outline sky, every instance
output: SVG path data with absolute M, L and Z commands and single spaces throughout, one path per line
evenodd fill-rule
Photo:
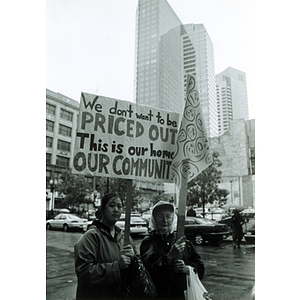
M 134 73 L 135 19 L 138 0 L 74 0 L 70 1 L 56 0 L 46 0 L 46 88 L 79 101 L 81 92 L 86 92 L 129 101 L 133 101 Z M 255 21 L 254 0 L 168 0 L 169 3 L 183 24 L 193 23 L 204 24 L 214 46 L 215 66 L 215 73 L 218 74 L 230 66 L 246 73 L 248 95 L 249 119 L 255 118 L 255 59 L 254 48 L 255 38 L 254 33 Z

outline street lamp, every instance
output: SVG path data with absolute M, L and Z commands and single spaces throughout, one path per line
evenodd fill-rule
M 233 204 L 233 198 L 232 189 L 232 185 L 233 179 L 230 179 L 231 187 L 231 204 Z
M 55 180 L 51 179 L 50 180 L 49 182 L 50 186 L 50 190 L 52 195 L 51 204 L 50 206 L 51 210 L 54 210 L 54 192 L 58 182 L 57 182 L 56 178 Z

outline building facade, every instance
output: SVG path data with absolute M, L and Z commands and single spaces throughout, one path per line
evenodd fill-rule
M 181 112 L 183 104 L 182 71 L 181 36 L 183 28 L 181 22 L 169 4 L 166 0 L 139 0 L 136 15 L 135 59 L 135 85 L 134 98 L 136 103 L 167 109 L 176 112 Z
M 249 120 L 239 119 L 237 120 L 230 121 L 228 130 L 221 136 L 210 139 L 210 148 L 211 152 L 217 151 L 219 154 L 219 158 L 222 163 L 220 169 L 222 172 L 222 178 L 218 188 L 226 189 L 230 192 L 227 203 L 249 207 L 255 207 L 255 119 Z
M 70 167 L 71 158 L 73 154 L 75 142 L 77 124 L 77 120 L 79 109 L 79 103 L 72 99 L 61 94 L 52 91 L 46 88 L 46 209 L 51 211 L 51 203 L 52 195 L 50 189 L 50 179 L 58 181 L 62 170 L 69 169 Z M 55 198 L 58 195 L 54 195 Z
M 195 77 L 197 86 L 199 93 L 205 126 L 208 137 L 213 137 L 218 135 L 218 123 L 217 106 L 214 59 L 214 51 L 213 44 L 203 24 L 188 24 L 183 26 L 186 33 L 182 37 L 183 65 L 184 79 L 184 92 L 185 90 L 187 73 Z
M 188 73 L 194 76 L 196 80 L 202 105 L 205 125 L 208 136 L 214 136 L 218 135 L 217 107 L 215 77 L 213 44 L 205 28 L 202 24 L 193 24 L 183 25 L 179 18 L 166 0 L 139 0 L 136 15 L 135 67 L 135 93 L 134 98 L 136 103 L 160 108 L 178 113 L 182 112 L 184 105 L 186 78 Z M 164 184 L 165 194 L 174 199 L 174 193 L 175 189 L 173 184 Z
M 196 80 L 202 105 L 204 120 L 208 136 L 217 136 L 218 132 L 218 124 L 216 90 L 213 44 L 203 24 L 191 24 L 183 25 L 179 18 L 166 0 L 155 0 L 151 1 L 143 0 L 139 0 L 136 15 L 135 67 L 135 93 L 134 98 L 137 103 L 165 109 L 180 113 L 183 109 L 184 103 L 186 79 L 188 73 L 194 76 Z
M 243 72 L 238 70 L 231 67 L 228 67 L 227 69 L 220 73 L 216 75 L 216 88 L 217 96 L 218 118 L 218 134 L 221 135 L 228 130 L 230 121 L 233 120 L 242 119 L 249 120 L 248 103 L 247 93 L 246 74 Z

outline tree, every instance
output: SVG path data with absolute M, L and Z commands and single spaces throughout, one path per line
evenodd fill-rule
M 100 192 L 101 196 L 102 196 L 108 192 L 114 192 L 118 193 L 118 194 L 124 202 L 124 206 L 126 203 L 127 187 L 128 183 L 126 179 L 118 178 L 108 178 L 102 177 L 98 182 L 97 188 L 98 192 Z M 136 205 L 138 201 L 138 193 L 136 189 L 136 185 L 133 180 L 132 183 L 132 207 Z
M 217 188 L 214 194 L 215 194 L 215 198 L 218 202 L 220 204 L 226 204 L 227 200 L 227 196 L 228 196 L 230 192 L 229 191 L 225 189 L 221 189 Z
M 218 170 L 218 169 L 222 164 L 218 158 L 219 154 L 217 151 L 212 154 L 213 159 L 213 163 L 198 175 L 198 176 L 188 183 L 187 196 L 187 204 L 192 205 L 197 204 L 198 206 L 201 202 L 203 209 L 203 216 L 206 214 L 204 209 L 206 203 L 212 203 L 216 198 L 217 193 L 218 189 L 218 183 L 220 182 L 222 171 Z
M 72 174 L 70 170 L 66 170 L 62 172 L 59 184 L 58 183 L 57 189 L 58 193 L 63 194 L 64 196 L 64 205 L 69 206 L 75 206 L 80 204 L 86 202 L 86 196 L 91 192 L 90 189 L 89 185 L 85 177 L 81 175 L 78 175 Z

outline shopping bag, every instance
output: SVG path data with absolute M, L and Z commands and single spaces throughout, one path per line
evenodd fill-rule
M 123 277 L 122 282 L 117 291 L 116 299 L 127 299 L 129 298 L 141 300 L 150 298 L 154 298 L 157 294 L 156 289 L 150 274 L 144 266 L 142 260 L 141 262 L 140 256 L 136 254 L 133 259 L 132 263 L 128 269 L 124 269 L 126 273 Z
M 185 299 L 188 300 L 212 300 L 212 299 L 207 291 L 201 282 L 198 276 L 194 271 L 192 267 L 188 266 L 189 270 L 189 274 L 186 275 L 187 285 L 187 289 L 185 293 Z

